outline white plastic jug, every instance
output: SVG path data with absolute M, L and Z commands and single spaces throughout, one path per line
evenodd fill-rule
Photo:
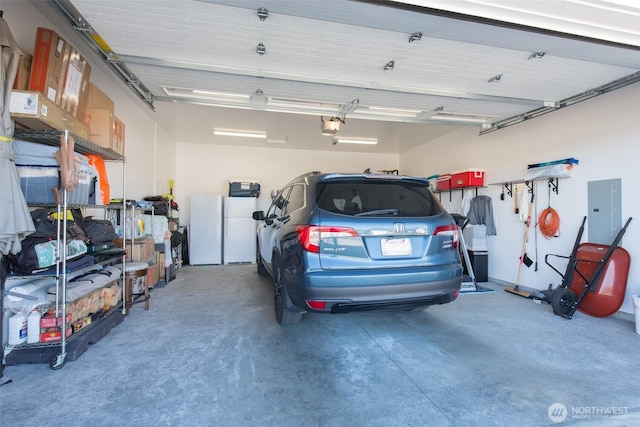
M 9 322 L 8 345 L 16 345 L 24 343 L 27 341 L 27 315 L 21 312 L 18 312 L 9 318 Z
M 27 318 L 27 343 L 38 343 L 40 340 L 40 329 L 41 313 L 36 309 L 31 312 Z

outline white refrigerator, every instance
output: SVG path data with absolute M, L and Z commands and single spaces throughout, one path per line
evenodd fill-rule
M 223 256 L 224 264 L 245 263 L 255 263 L 257 248 L 256 238 L 257 223 L 252 217 L 252 213 L 257 210 L 257 198 L 253 197 L 226 197 L 224 201 L 224 221 Z
M 189 247 L 189 260 L 191 265 L 205 265 L 212 264 L 217 265 L 222 264 L 222 242 L 223 206 L 223 195 L 208 194 L 206 195 L 192 195 L 190 207 L 190 220 L 188 237 Z

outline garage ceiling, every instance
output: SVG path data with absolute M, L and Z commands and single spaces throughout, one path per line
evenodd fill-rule
M 552 1 L 433 1 L 394 2 L 334 0 L 316 1 L 272 0 L 151 0 L 119 1 L 74 0 L 50 2 L 90 39 L 100 41 L 98 51 L 142 99 L 163 117 L 165 124 L 205 130 L 210 141 L 213 126 L 187 122 L 189 117 L 226 116 L 208 106 L 254 110 L 243 123 L 232 124 L 245 130 L 257 130 L 277 121 L 278 127 L 267 131 L 270 137 L 289 142 L 284 123 L 293 122 L 290 112 L 309 116 L 295 119 L 320 136 L 321 117 L 328 121 L 331 117 L 344 121 L 337 135 L 347 134 L 353 119 L 363 133 L 394 134 L 393 126 L 410 123 L 420 127 L 419 144 L 463 125 L 477 127 L 480 134 L 554 110 L 640 80 L 640 8 L 629 1 L 580 0 Z M 270 115 L 263 112 L 287 113 Z

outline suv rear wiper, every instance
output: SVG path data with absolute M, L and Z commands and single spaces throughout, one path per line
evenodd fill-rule
M 358 213 L 353 216 L 366 216 L 381 215 L 385 215 L 396 216 L 398 213 L 398 209 L 378 209 L 380 210 L 375 210 Z

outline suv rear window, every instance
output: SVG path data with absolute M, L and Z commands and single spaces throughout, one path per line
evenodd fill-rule
M 394 216 L 419 217 L 436 215 L 442 213 L 444 209 L 437 199 L 436 200 L 426 184 L 396 180 L 362 179 L 363 180 L 334 180 L 317 183 L 316 202 L 319 208 L 331 212 L 355 216 Z

